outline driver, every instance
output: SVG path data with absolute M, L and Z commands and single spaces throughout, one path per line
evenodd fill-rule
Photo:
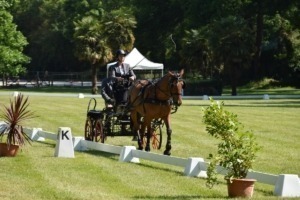
M 107 107 L 112 107 L 116 102 L 116 105 L 122 104 L 126 104 L 127 103 L 128 93 L 128 88 L 132 82 L 136 79 L 136 77 L 134 73 L 130 68 L 129 64 L 125 63 L 124 62 L 126 54 L 126 52 L 125 51 L 120 49 L 116 53 L 117 63 L 109 67 L 109 77 L 105 79 L 102 81 L 101 90 L 101 94 L 103 98 L 105 101 Z
M 131 69 L 129 64 L 125 63 L 124 62 L 126 54 L 125 50 L 119 49 L 116 53 L 117 63 L 109 67 L 109 77 L 114 78 L 116 78 L 117 82 L 113 88 L 114 90 L 115 97 L 116 103 L 117 105 L 121 104 L 125 104 L 127 103 L 128 93 L 128 88 L 131 84 L 136 78 L 136 77 L 132 69 Z
M 130 65 L 126 63 L 124 63 L 125 58 L 126 54 L 126 53 L 124 50 L 120 49 L 116 52 L 117 62 L 117 63 L 111 66 L 110 65 L 109 72 L 109 77 L 117 77 L 118 79 L 124 77 L 122 78 L 127 77 L 129 81 L 133 81 L 137 78 L 136 77 L 134 73 L 133 70 L 130 69 Z

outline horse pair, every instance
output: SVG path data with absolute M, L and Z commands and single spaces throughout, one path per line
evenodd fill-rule
M 171 136 L 172 132 L 171 125 L 171 113 L 172 109 L 178 110 L 176 108 L 182 104 L 182 91 L 185 87 L 185 83 L 182 78 L 184 71 L 183 69 L 178 73 L 169 72 L 155 83 L 153 83 L 147 80 L 138 80 L 130 87 L 129 92 L 129 104 L 131 108 L 131 118 L 133 125 L 132 129 L 135 135 L 137 135 L 138 141 L 138 149 L 143 151 L 143 135 L 147 129 L 146 138 L 146 143 L 145 150 L 150 152 L 151 127 L 151 123 L 153 119 L 162 119 L 166 125 L 167 139 L 164 155 L 171 155 Z M 141 121 L 141 117 L 144 119 Z

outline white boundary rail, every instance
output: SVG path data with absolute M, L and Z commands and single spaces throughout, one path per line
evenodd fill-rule
M 143 159 L 166 164 L 171 165 L 182 167 L 184 168 L 184 172 L 183 172 L 186 176 L 190 176 L 206 178 L 206 171 L 208 163 L 209 162 L 205 162 L 203 158 L 182 158 L 157 154 L 143 151 L 136 150 L 135 146 L 124 146 L 124 147 L 98 143 L 90 141 L 86 141 L 83 137 L 72 137 L 73 145 L 71 148 L 73 152 L 75 150 L 79 151 L 94 150 L 107 152 L 120 155 L 119 160 L 121 162 L 131 162 L 138 163 L 139 159 Z M 252 171 L 248 173 L 247 178 L 253 178 L 257 180 L 257 182 L 268 184 L 274 186 L 274 195 L 284 197 L 300 197 L 300 180 L 298 175 L 290 174 L 285 174 L 277 175 L 264 173 L 260 172 Z M 47 132 L 39 128 L 24 128 L 24 131 L 30 136 L 32 140 L 41 141 L 48 139 L 53 140 L 58 142 L 58 134 Z M 224 175 L 227 171 L 218 165 L 217 172 Z

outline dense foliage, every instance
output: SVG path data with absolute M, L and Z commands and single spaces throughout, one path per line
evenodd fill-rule
M 5 10 L 9 5 L 7 2 L 0 0 L 0 25 L 1 23 L 0 30 L 0 74 L 4 85 L 7 81 L 8 76 L 14 76 L 25 72 L 27 70 L 21 65 L 29 62 L 29 58 L 22 53 L 24 47 L 28 44 L 25 38 L 21 32 L 17 30 L 17 26 L 13 22 L 13 17 L 10 13 Z
M 33 71 L 41 71 L 58 72 L 98 70 L 105 71 L 105 64 L 113 60 L 114 52 L 119 48 L 124 48 L 129 51 L 135 46 L 149 59 L 158 62 L 163 62 L 166 70 L 176 70 L 183 68 L 194 78 L 213 78 L 222 79 L 225 84 L 232 84 L 232 94 L 236 95 L 236 87 L 249 81 L 268 77 L 295 84 L 299 84 L 300 56 L 300 23 L 299 0 L 283 0 L 215 0 L 211 1 L 201 0 L 167 0 L 163 1 L 159 0 L 113 0 L 109 1 L 89 0 L 51 0 L 43 1 L 29 0 L 25 1 L 17 0 L 1 0 L 1 4 L 5 2 L 11 2 L 13 6 L 6 8 L 14 17 L 14 21 L 18 26 L 19 30 L 25 35 L 29 43 L 25 49 L 24 53 L 33 59 L 27 69 Z M 86 67 L 92 64 L 92 68 Z
M 204 113 L 203 120 L 206 126 L 206 131 L 212 136 L 222 141 L 218 145 L 218 149 L 215 155 L 211 153 L 209 157 L 211 161 L 207 169 L 207 186 L 211 188 L 217 181 L 217 164 L 227 170 L 225 177 L 226 180 L 246 178 L 249 169 L 251 169 L 254 161 L 257 156 L 256 154 L 259 148 L 253 133 L 249 131 L 244 131 L 242 125 L 237 119 L 237 115 L 228 111 L 224 109 L 224 102 L 216 102 L 212 99 L 210 99 L 211 103 L 207 108 L 203 109 Z

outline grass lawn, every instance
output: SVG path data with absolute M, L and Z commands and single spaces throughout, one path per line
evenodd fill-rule
M 72 199 L 186 199 L 208 199 L 212 198 L 221 199 L 227 198 L 225 181 L 220 178 L 220 184 L 211 189 L 206 188 L 204 179 L 187 177 L 183 175 L 183 169 L 179 167 L 166 165 L 144 160 L 140 164 L 124 163 L 118 162 L 118 155 L 95 151 L 81 152 L 75 152 L 75 159 L 53 157 L 55 149 L 55 142 L 46 140 L 46 142 L 33 142 L 32 146 L 28 145 L 14 158 L 0 158 L 1 171 L 0 176 L 0 199 Z M 253 130 L 262 149 L 259 153 L 253 169 L 257 171 L 275 174 L 300 174 L 300 148 L 299 144 L 300 138 L 300 99 L 283 99 L 277 100 L 272 99 L 268 100 L 225 100 L 225 109 L 235 113 L 246 128 Z M 208 135 L 202 122 L 202 108 L 210 104 L 208 100 L 184 100 L 183 104 L 179 109 L 177 113 L 172 115 L 172 156 L 183 157 L 200 157 L 207 158 L 208 154 L 216 151 L 217 140 Z M 59 127 L 70 127 L 74 136 L 83 136 L 84 126 L 89 98 L 80 99 L 73 97 L 37 96 L 30 96 L 30 107 L 39 117 L 27 122 L 25 126 L 40 128 L 49 132 L 57 133 Z M 253 199 L 277 199 L 273 194 L 274 187 L 266 184 L 256 183 Z M 131 137 L 109 137 L 105 143 L 116 145 L 132 145 L 136 146 L 136 142 L 131 141 Z M 7 104 L 12 96 L 0 94 L 0 104 Z M 98 108 L 103 108 L 103 100 L 98 97 Z M 162 154 L 164 149 L 152 151 Z M 166 141 L 166 135 L 164 130 L 163 145 Z
M 276 95 L 300 95 L 300 88 L 282 85 L 282 84 L 272 79 L 265 78 L 259 81 L 251 82 L 246 85 L 240 86 L 237 87 L 237 95 L 259 95 L 263 94 Z M 43 86 L 38 88 L 36 87 L 27 87 L 17 86 L 13 86 L 5 87 L 0 87 L 0 91 L 6 91 L 13 92 L 11 91 L 30 92 L 37 92 L 58 93 L 76 93 L 91 94 L 91 87 L 66 86 Z M 231 95 L 231 86 L 224 86 L 222 94 L 226 96 Z
M 12 86 L 10 87 L 0 87 L 0 91 L 5 92 L 11 92 L 15 91 L 24 92 L 35 92 L 40 93 L 38 92 L 55 93 L 76 93 L 91 94 L 92 89 L 90 88 L 92 87 L 83 87 L 73 86 L 75 87 L 67 86 L 51 86 L 35 87 L 26 87 Z

